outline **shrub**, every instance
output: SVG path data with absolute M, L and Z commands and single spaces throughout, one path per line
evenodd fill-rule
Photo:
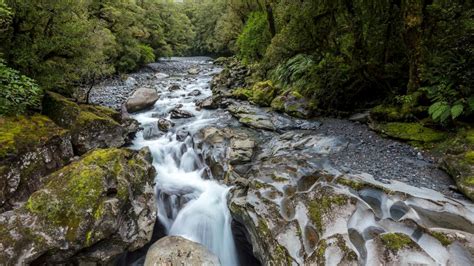
M 0 115 L 9 115 L 22 114 L 30 110 L 36 110 L 40 109 L 43 92 L 33 80 L 23 75 L 19 74 L 19 72 L 6 66 L 3 60 L 0 60 Z
M 238 48 L 239 46 L 240 56 L 244 63 L 250 63 L 258 60 L 262 58 L 265 54 L 267 47 L 271 41 L 271 36 L 268 25 L 266 13 L 262 12 L 252 12 L 250 16 L 244 27 L 243 31 L 238 38 L 237 43 Z

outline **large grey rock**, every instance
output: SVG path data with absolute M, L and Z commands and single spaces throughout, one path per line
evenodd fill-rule
M 155 89 L 145 88 L 138 88 L 127 101 L 126 103 L 126 107 L 129 112 L 135 112 L 143 110 L 150 107 L 154 105 L 159 98 L 159 96 L 156 90 Z
M 7 210 L 21 202 L 26 200 L 28 196 L 44 184 L 45 176 L 69 163 L 70 159 L 74 157 L 73 147 L 70 132 L 59 127 L 53 121 L 46 117 L 41 115 L 35 115 L 30 117 L 25 117 L 21 116 L 0 118 L 0 134 L 2 137 L 0 152 L 0 212 Z
M 151 240 L 154 224 L 156 220 L 156 206 L 153 185 L 155 175 L 150 151 L 146 148 L 140 151 L 112 148 L 114 149 L 97 150 L 87 154 L 78 160 L 47 177 L 47 181 L 43 188 L 32 194 L 24 206 L 0 215 L 0 262 L 6 265 L 51 264 L 112 263 L 116 257 L 126 251 L 133 251 L 142 247 Z
M 168 236 L 159 240 L 151 246 L 146 256 L 145 266 L 151 266 L 164 265 L 171 266 L 192 265 L 215 266 L 220 265 L 219 259 L 202 245 L 177 236 Z
M 79 155 L 84 154 L 92 149 L 112 147 L 121 147 L 130 142 L 138 130 L 138 125 L 135 120 L 128 118 L 123 119 L 120 113 L 112 109 L 100 106 L 86 105 L 79 105 L 56 93 L 48 92 L 43 99 L 43 113 L 50 117 L 56 124 L 70 131 L 75 152 Z
M 248 241 L 252 244 L 254 255 L 265 265 L 388 265 L 413 264 L 470 265 L 474 262 L 472 254 L 474 243 L 474 206 L 469 202 L 452 199 L 432 190 L 413 187 L 399 182 L 382 183 L 367 174 L 338 171 L 328 158 L 345 151 L 347 140 L 332 136 L 318 135 L 310 131 L 290 131 L 282 135 L 275 135 L 266 141 L 260 141 L 249 170 L 239 174 L 243 179 L 236 179 L 229 200 L 229 208 L 235 221 L 243 227 Z M 235 169 L 230 169 L 226 176 L 232 176 Z M 232 147 L 229 141 L 227 149 Z

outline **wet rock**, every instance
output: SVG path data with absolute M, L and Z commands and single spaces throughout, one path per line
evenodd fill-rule
M 120 147 L 130 142 L 137 129 L 136 124 L 130 121 L 121 121 L 121 114 L 111 109 L 105 107 L 88 105 L 79 105 L 71 101 L 56 93 L 47 92 L 43 100 L 43 113 L 50 117 L 56 124 L 69 130 L 70 131 L 75 152 L 79 155 L 84 154 L 89 151 L 96 148 Z
M 188 94 L 188 96 L 195 97 L 201 95 L 201 91 L 199 90 L 194 90 Z
M 181 129 L 176 132 L 176 139 L 179 141 L 185 141 L 188 136 L 190 136 L 190 133 L 186 130 Z
M 188 69 L 188 74 L 192 75 L 196 75 L 200 73 L 201 72 L 199 68 L 195 67 Z
M 168 74 L 162 73 L 156 73 L 154 76 L 155 78 L 160 80 L 163 79 L 168 78 L 169 76 Z
M 150 124 L 144 125 L 143 132 L 143 138 L 146 140 L 151 140 L 161 138 L 159 137 L 163 136 L 163 132 L 158 128 L 158 124 L 156 123 L 152 123 Z
M 92 152 L 49 176 L 45 186 L 31 195 L 24 206 L 0 215 L 0 261 L 7 264 L 64 263 L 68 264 L 85 263 L 112 263 L 115 257 L 127 250 L 135 250 L 145 245 L 151 238 L 156 216 L 156 205 L 153 187 L 154 173 L 149 150 L 133 151 L 125 149 L 105 149 Z
M 176 91 L 181 89 L 179 85 L 177 84 L 173 84 L 167 89 L 172 92 L 172 91 Z
M 145 88 L 139 88 L 130 96 L 126 103 L 126 107 L 128 111 L 129 112 L 134 113 L 132 112 L 137 112 L 148 108 L 153 106 L 159 98 L 157 91 L 155 89 Z
M 161 131 L 166 132 L 167 132 L 175 125 L 172 121 L 162 118 L 161 117 L 158 121 L 158 127 Z
M 207 265 L 211 266 L 216 265 L 221 265 L 217 256 L 213 254 L 202 245 L 183 238 L 178 236 L 168 236 L 159 240 L 153 244 L 147 254 L 145 262 L 145 266 L 164 265 Z
M 3 211 L 10 208 L 19 202 L 26 200 L 28 196 L 44 184 L 45 180 L 45 176 L 67 164 L 74 155 L 71 134 L 58 126 L 51 120 L 45 116 L 39 115 L 35 115 L 30 117 L 22 116 L 0 118 L 0 210 Z
M 362 113 L 357 113 L 349 117 L 349 121 L 362 123 L 365 124 L 369 122 L 370 114 L 370 112 L 364 112 Z
M 238 169 L 239 167 L 251 162 L 256 146 L 256 142 L 247 130 L 229 128 L 221 129 L 214 127 L 208 127 L 199 131 L 196 136 L 196 143 L 203 151 L 203 157 L 209 167 L 214 178 L 228 182 L 232 182 L 239 177 L 232 174 L 233 171 L 240 172 L 245 172 L 246 167 Z
M 219 107 L 214 103 L 213 98 L 212 96 L 198 101 L 196 102 L 196 106 L 203 109 L 216 109 Z
M 181 119 L 194 117 L 194 116 L 191 112 L 183 110 L 179 107 L 177 107 L 170 111 L 170 115 L 172 119 Z

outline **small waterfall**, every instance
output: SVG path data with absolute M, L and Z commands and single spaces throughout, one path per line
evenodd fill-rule
M 211 179 L 205 179 L 206 165 L 200 158 L 198 150 L 194 148 L 193 136 L 199 129 L 216 121 L 213 117 L 213 111 L 196 111 L 194 101 L 212 95 L 209 86 L 212 74 L 219 71 L 210 65 L 206 65 L 205 61 L 199 61 L 198 66 L 207 66 L 200 75 L 191 79 L 185 76 L 170 77 L 157 86 L 161 97 L 152 110 L 140 113 L 134 116 L 143 126 L 156 124 L 158 120 L 157 114 L 170 120 L 170 116 L 163 110 L 169 110 L 175 106 L 182 105 L 182 109 L 192 113 L 195 117 L 188 119 L 177 119 L 173 121 L 177 124 L 173 130 L 160 137 L 152 139 L 145 139 L 143 132 L 139 133 L 134 142 L 134 148 L 138 149 L 145 146 L 149 147 L 152 152 L 155 167 L 157 171 L 156 182 L 156 193 L 158 201 L 158 219 L 164 226 L 168 235 L 177 235 L 202 244 L 219 257 L 222 265 L 238 265 L 238 260 L 231 228 L 232 219 L 227 206 L 227 196 L 229 188 Z M 185 140 L 178 140 L 177 132 L 185 130 L 190 133 Z M 180 90 L 169 91 L 167 86 L 173 83 L 180 85 Z M 199 90 L 201 94 L 197 97 L 189 97 L 189 92 Z M 173 59 L 182 64 L 188 61 Z

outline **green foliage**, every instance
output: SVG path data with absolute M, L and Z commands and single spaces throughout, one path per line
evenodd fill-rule
M 0 33 L 4 31 L 8 26 L 11 21 L 12 15 L 12 13 L 10 9 L 3 0 L 0 0 Z
M 43 92 L 33 80 L 6 66 L 2 60 L 0 60 L 0 115 L 6 115 L 21 114 L 25 113 L 29 110 L 39 110 L 40 108 Z
M 250 63 L 260 59 L 264 56 L 268 45 L 270 44 L 271 38 L 266 14 L 263 12 L 253 12 L 246 23 L 244 28 L 237 41 L 237 45 L 239 48 L 239 54 L 242 59 L 244 63 Z

